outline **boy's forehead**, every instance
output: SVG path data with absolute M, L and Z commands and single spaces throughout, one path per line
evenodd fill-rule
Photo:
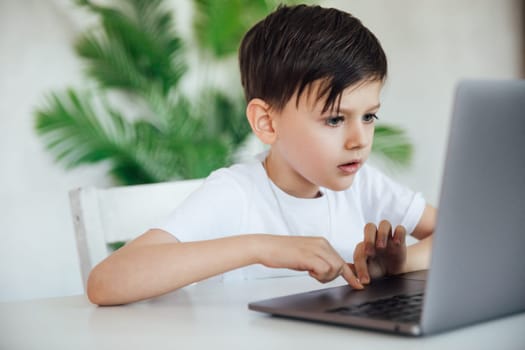
M 327 79 L 320 79 L 312 82 L 306 85 L 305 89 L 298 95 L 300 91 L 296 91 L 292 97 L 296 102 L 298 106 L 300 105 L 309 109 L 313 110 L 318 109 L 322 109 L 325 107 L 331 87 L 331 82 Z M 330 109 L 332 106 L 329 106 Z
M 343 89 L 339 94 L 332 105 L 326 105 L 331 87 L 330 82 L 323 80 L 316 80 L 306 86 L 302 93 L 298 96 L 298 91 L 293 95 L 291 101 L 295 102 L 297 108 L 301 107 L 314 111 L 336 111 L 340 109 L 352 110 L 355 102 L 353 97 L 358 98 L 362 103 L 371 107 L 379 106 L 379 96 L 383 85 L 383 81 L 377 80 L 363 80 L 358 82 Z

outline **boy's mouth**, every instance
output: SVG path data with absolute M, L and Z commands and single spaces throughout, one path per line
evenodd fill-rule
M 353 160 L 347 163 L 342 164 L 338 166 L 339 169 L 346 174 L 355 174 L 360 167 L 362 163 L 361 160 L 357 159 L 355 160 Z

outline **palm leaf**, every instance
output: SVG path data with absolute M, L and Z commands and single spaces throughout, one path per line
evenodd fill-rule
M 251 132 L 251 128 L 246 118 L 245 112 L 246 108 L 246 104 L 243 95 L 234 100 L 219 91 L 214 91 L 212 99 L 215 111 L 214 117 L 217 119 L 217 123 L 220 127 L 220 132 L 228 137 L 235 148 L 242 144 Z
M 194 23 L 194 28 L 199 46 L 212 53 L 215 58 L 222 58 L 236 54 L 238 46 L 245 32 L 254 24 L 260 20 L 277 7 L 282 1 L 272 0 L 229 0 L 226 6 L 223 1 L 209 0 L 194 0 L 196 11 Z M 289 1 L 284 2 L 290 4 L 298 3 L 301 1 Z
M 133 58 L 127 53 L 126 49 L 121 42 L 113 39 L 101 39 L 93 33 L 87 33 L 78 39 L 75 48 L 78 54 L 89 62 L 86 68 L 87 74 L 99 82 L 100 86 L 104 88 L 117 88 L 133 92 L 139 93 L 147 88 L 149 82 L 141 72 L 137 68 Z
M 399 127 L 395 126 L 383 124 L 376 126 L 373 146 L 372 149 L 373 154 L 385 161 L 391 166 L 398 167 L 407 167 L 411 162 L 413 154 L 413 147 L 405 131 Z
M 114 241 L 116 242 L 111 242 L 106 244 L 107 248 L 109 248 L 110 251 L 113 252 L 119 249 L 124 246 L 127 242 L 128 241 Z
M 231 146 L 228 140 L 207 134 L 201 120 L 193 118 L 172 118 L 185 121 L 173 123 L 171 128 L 161 131 L 156 126 L 145 120 L 138 120 L 132 124 L 126 121 L 119 112 L 109 106 L 108 102 L 101 102 L 96 110 L 93 95 L 86 93 L 82 95 L 70 89 L 64 95 L 52 94 L 47 101 L 47 106 L 36 111 L 36 129 L 50 152 L 54 154 L 57 161 L 62 163 L 68 168 L 105 161 L 110 163 L 110 173 L 117 183 L 126 185 L 167 181 L 172 179 L 205 177 L 213 170 L 226 164 L 232 152 Z M 191 107 L 187 100 L 181 98 L 181 102 L 173 106 L 172 114 L 186 116 Z
M 216 135 L 231 144 L 233 148 L 238 147 L 246 138 L 250 134 L 251 129 L 245 115 L 246 103 L 242 95 L 238 95 L 236 99 L 228 96 L 222 91 L 215 89 L 209 89 L 201 92 L 201 99 L 196 104 L 194 111 L 202 116 L 206 121 L 206 127 L 208 135 Z
M 129 90 L 140 94 L 148 88 L 148 84 L 158 85 L 165 94 L 174 86 L 176 86 L 186 69 L 183 53 L 183 47 L 181 39 L 175 33 L 172 16 L 170 12 L 164 8 L 162 0 L 134 0 L 121 3 L 120 7 L 105 7 L 94 4 L 90 1 L 80 1 L 81 4 L 100 16 L 102 27 L 80 37 L 75 46 L 77 53 L 88 62 L 88 74 L 98 81 L 103 87 Z
M 71 168 L 84 163 L 94 163 L 108 158 L 115 150 L 113 139 L 124 139 L 129 130 L 123 120 L 111 119 L 106 120 L 104 124 L 97 118 L 92 105 L 87 98 L 83 99 L 74 90 L 68 90 L 64 97 L 53 93 L 48 99 L 48 107 L 36 111 L 36 130 L 43 138 L 47 148 L 56 155 L 57 160 L 62 161 L 66 167 Z
M 134 180 L 127 181 L 123 184 L 153 182 L 166 180 L 159 175 L 168 176 L 160 171 L 151 171 L 152 167 L 148 165 L 150 155 L 155 154 L 152 132 L 144 138 L 144 133 L 139 136 L 147 141 L 142 141 L 136 152 L 139 137 L 136 126 L 128 122 L 117 112 L 102 103 L 96 111 L 92 95 L 87 93 L 81 95 L 70 88 L 64 95 L 52 94 L 47 101 L 47 106 L 36 111 L 36 130 L 43 140 L 48 150 L 55 155 L 56 160 L 64 164 L 66 168 L 72 168 L 81 165 L 96 163 L 103 161 L 109 161 L 111 165 L 111 173 L 115 174 L 120 169 L 132 170 Z

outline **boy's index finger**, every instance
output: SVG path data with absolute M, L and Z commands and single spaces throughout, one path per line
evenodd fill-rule
M 367 257 L 361 245 L 358 246 L 354 255 L 354 262 L 352 270 L 362 284 L 367 284 L 371 281 L 368 272 L 367 261 Z
M 355 275 L 352 270 L 348 264 L 344 264 L 341 276 L 345 279 L 352 288 L 360 290 L 365 288 L 364 287 L 359 280 Z

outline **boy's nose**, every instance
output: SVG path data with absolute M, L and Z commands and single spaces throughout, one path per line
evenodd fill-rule
M 368 137 L 366 131 L 364 127 L 361 123 L 355 123 L 349 127 L 346 136 L 345 144 L 345 148 L 350 150 L 353 149 L 359 149 L 364 147 L 369 143 Z

